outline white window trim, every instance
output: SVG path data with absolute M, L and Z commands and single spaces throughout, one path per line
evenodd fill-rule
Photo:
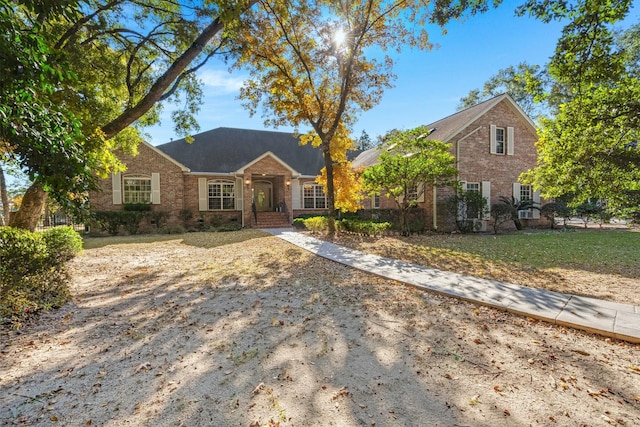
M 153 181 L 153 173 L 151 176 L 146 174 L 129 174 L 127 175 L 122 175 L 121 184 L 122 185 L 121 190 L 122 203 L 153 203 L 153 194 L 154 190 Z M 149 180 L 150 188 L 149 201 L 135 202 L 129 202 L 125 201 L 126 194 L 125 193 L 126 191 L 124 183 L 127 179 L 140 179 Z M 158 186 L 159 187 L 159 176 L 158 179 Z M 158 202 L 159 200 L 159 194 L 158 196 Z M 159 188 L 157 190 L 159 193 Z
M 327 209 L 328 203 L 326 194 L 324 194 L 324 187 L 320 184 L 312 182 L 306 182 L 301 185 L 301 209 Z M 324 195 L 324 203 L 325 207 L 317 207 L 316 204 L 316 198 L 317 200 L 316 191 L 317 186 L 321 188 Z M 310 186 L 314 188 L 313 193 L 315 194 L 311 197 L 306 197 L 304 193 L 305 188 Z M 313 203 L 314 207 L 306 207 L 305 200 L 310 198 L 313 199 Z
M 490 127 L 490 153 L 498 155 L 514 155 L 514 134 L 515 130 L 514 127 L 499 127 L 492 124 Z M 499 153 L 497 150 L 498 143 L 497 138 L 497 130 L 501 128 L 504 132 L 503 134 L 505 139 L 503 142 L 503 152 Z
M 380 199 L 381 197 L 379 193 L 377 193 L 372 195 L 371 202 L 372 209 L 380 209 Z M 377 199 L 377 204 L 376 202 Z
M 206 205 L 207 211 L 231 211 L 236 210 L 237 202 L 237 196 L 236 185 L 237 185 L 235 180 L 227 179 L 215 179 L 211 180 L 206 180 Z M 221 209 L 209 209 L 210 201 L 211 197 L 209 195 L 209 187 L 213 184 L 218 184 L 222 186 L 225 184 L 232 185 L 233 187 L 232 196 L 233 194 L 233 207 L 224 209 L 224 199 L 230 198 L 224 196 L 221 187 L 221 194 L 219 198 L 221 203 L 220 202 Z

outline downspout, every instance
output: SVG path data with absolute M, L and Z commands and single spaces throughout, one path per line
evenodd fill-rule
M 457 172 L 456 181 L 459 181 L 459 174 L 460 152 L 460 143 L 464 141 L 467 138 L 475 133 L 482 128 L 482 126 L 478 126 L 478 127 L 463 137 L 457 140 L 456 143 L 456 170 Z M 434 228 L 437 229 L 437 228 L 435 213 L 434 214 Z M 434 213 L 436 210 L 435 192 L 435 190 L 434 193 Z

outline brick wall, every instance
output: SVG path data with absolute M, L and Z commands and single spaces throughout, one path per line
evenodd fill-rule
M 138 148 L 138 155 L 134 157 L 118 153 L 118 158 L 127 166 L 127 170 L 121 175 L 145 175 L 149 176 L 153 173 L 159 173 L 160 183 L 160 204 L 151 204 L 151 210 L 169 212 L 170 216 L 168 223 L 173 224 L 181 223 L 178 217 L 180 210 L 184 209 L 184 174 L 179 166 L 146 144 L 141 143 Z M 100 191 L 90 193 L 90 202 L 92 211 L 102 211 L 123 210 L 123 204 L 113 204 L 113 193 L 112 180 L 111 176 L 99 182 Z
M 244 175 L 243 184 L 248 179 L 252 182 L 256 180 L 268 181 L 272 183 L 274 202 L 275 207 L 282 201 L 286 204 L 288 211 L 289 219 L 293 220 L 293 215 L 291 191 L 292 174 L 290 169 L 271 156 L 268 155 L 244 169 Z M 253 216 L 251 208 L 251 185 L 247 186 L 246 183 L 243 187 L 245 204 L 244 220 L 245 226 L 250 227 L 253 222 Z
M 465 128 L 461 133 L 448 142 L 452 143 L 451 153 L 455 156 L 459 155 L 457 167 L 459 171 L 459 180 L 480 183 L 488 180 L 491 184 L 491 194 L 489 206 L 498 202 L 500 196 L 512 197 L 513 193 L 513 183 L 518 182 L 519 175 L 535 166 L 537 157 L 535 146 L 537 136 L 522 117 L 506 99 Z M 514 127 L 514 155 L 490 154 L 490 128 L 492 124 L 503 128 Z M 442 231 L 452 231 L 455 227 L 455 218 L 447 208 L 445 201 L 455 193 L 451 187 L 437 187 L 436 192 L 437 230 Z M 433 188 L 426 186 L 424 194 L 424 202 L 418 205 L 426 210 L 427 229 L 433 229 Z M 381 197 L 380 208 L 397 208 L 393 200 Z M 536 225 L 539 220 L 529 220 L 528 225 Z
M 452 154 L 458 154 L 458 160 L 459 180 L 464 181 L 481 183 L 488 180 L 491 184 L 490 201 L 489 206 L 499 202 L 499 196 L 513 197 L 513 183 L 517 182 L 520 174 L 534 167 L 536 163 L 537 155 L 535 144 L 537 137 L 522 117 L 507 100 L 504 100 L 474 122 L 452 140 Z M 514 127 L 514 155 L 490 154 L 490 128 L 492 124 L 503 128 Z M 454 193 L 451 188 L 438 188 L 437 195 L 439 229 L 441 224 L 447 229 L 453 224 L 451 218 L 447 218 L 443 202 Z M 519 199 L 519 194 L 514 196 Z M 533 225 L 533 220 L 528 223 Z

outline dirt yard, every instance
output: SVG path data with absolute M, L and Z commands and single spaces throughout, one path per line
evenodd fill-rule
M 256 234 L 248 241 L 216 247 L 187 238 L 150 243 L 108 245 L 87 250 L 72 263 L 74 302 L 17 331 L 2 329 L 0 351 L 0 425 L 135 426 L 570 426 L 640 426 L 640 347 L 574 330 L 562 328 L 449 298 L 432 295 L 321 259 L 275 238 Z

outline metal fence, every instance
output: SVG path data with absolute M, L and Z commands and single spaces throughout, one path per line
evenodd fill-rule
M 65 214 L 55 213 L 56 214 L 42 215 L 36 227 L 36 231 L 43 231 L 54 227 L 61 226 L 72 226 L 76 231 L 81 232 L 85 232 L 86 228 L 84 223 L 76 221 L 73 217 Z M 2 212 L 0 212 L 0 225 L 8 225 L 8 222 L 6 221 Z

